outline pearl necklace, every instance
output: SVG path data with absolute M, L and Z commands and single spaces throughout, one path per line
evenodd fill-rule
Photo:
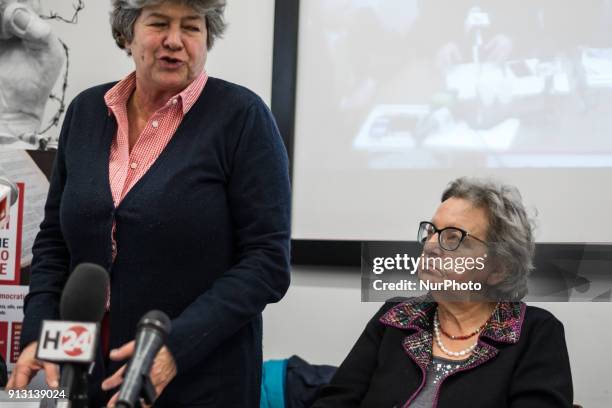
M 474 350 L 478 343 L 478 338 L 476 342 L 467 348 L 456 352 L 447 349 L 441 339 L 440 326 L 437 309 L 434 318 L 434 337 L 436 342 L 438 346 L 445 354 L 449 356 L 456 357 L 464 356 L 468 355 Z

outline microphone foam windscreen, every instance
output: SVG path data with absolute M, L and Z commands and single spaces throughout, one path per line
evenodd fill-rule
M 69 277 L 62 293 L 60 304 L 60 316 L 62 320 L 89 322 L 97 322 L 101 321 L 105 313 L 109 283 L 109 276 L 106 270 L 99 265 L 88 263 L 83 263 L 76 266 L 72 273 Z
M 164 335 L 168 335 L 171 329 L 171 322 L 169 318 L 165 313 L 158 310 L 153 310 L 146 313 L 140 320 L 138 324 L 139 328 L 143 326 L 151 327 L 155 329 L 160 330 Z

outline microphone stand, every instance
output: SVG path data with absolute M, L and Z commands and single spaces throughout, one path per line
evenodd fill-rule
M 88 408 L 88 386 L 87 371 L 83 365 L 77 364 L 67 364 L 62 367 L 61 374 L 60 390 L 65 391 L 67 398 L 58 400 L 56 408 Z

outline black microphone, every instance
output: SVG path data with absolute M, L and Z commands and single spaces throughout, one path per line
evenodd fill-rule
M 127 367 L 123 382 L 121 386 L 116 407 L 133 408 L 142 396 L 147 404 L 152 404 L 156 398 L 156 394 L 150 380 L 149 373 L 155 357 L 158 352 L 163 345 L 167 336 L 171 329 L 171 322 L 167 315 L 160 311 L 154 310 L 145 314 L 138 323 L 135 341 L 135 351 Z
M 42 328 L 37 351 L 37 359 L 54 362 L 61 365 L 60 390 L 64 392 L 64 398 L 58 401 L 57 407 L 63 407 L 86 408 L 88 404 L 87 387 L 87 379 L 88 369 L 94 361 L 99 331 L 98 324 L 103 318 L 106 308 L 109 283 L 109 276 L 106 270 L 100 266 L 89 263 L 83 263 L 78 265 L 70 275 L 65 285 L 60 302 L 60 315 L 61 321 L 44 321 Z
M 76 266 L 64 287 L 60 303 L 60 316 L 62 320 L 89 322 L 100 322 L 105 315 L 109 284 L 109 274 L 104 268 L 96 264 L 90 263 L 82 263 Z

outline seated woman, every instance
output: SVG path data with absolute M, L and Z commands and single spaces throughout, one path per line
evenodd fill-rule
M 374 408 L 396 407 L 547 408 L 571 407 L 573 395 L 571 373 L 563 326 L 550 312 L 520 302 L 527 292 L 527 275 L 533 267 L 534 241 L 531 224 L 516 188 L 487 181 L 461 178 L 453 181 L 442 195 L 442 201 L 431 220 L 420 224 L 418 240 L 424 244 L 423 258 L 486 256 L 483 268 L 446 270 L 421 261 L 418 273 L 420 280 L 433 283 L 451 279 L 460 283 L 471 281 L 482 285 L 481 291 L 431 291 L 425 296 L 398 303 L 386 303 L 371 320 L 328 386 L 324 388 L 313 408 L 369 407 Z

